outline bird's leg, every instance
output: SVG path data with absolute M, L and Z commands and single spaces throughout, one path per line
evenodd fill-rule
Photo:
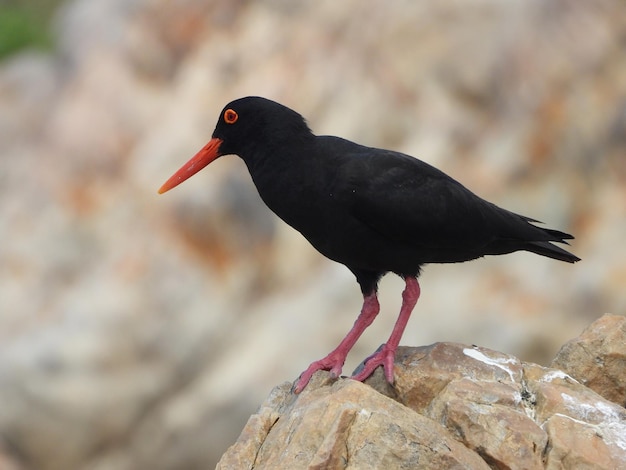
M 416 277 L 405 277 L 406 286 L 402 296 L 403 300 L 399 316 L 388 340 L 380 349 L 366 360 L 361 370 L 351 378 L 355 380 L 362 381 L 369 377 L 379 365 L 383 366 L 386 378 L 389 383 L 393 384 L 394 380 L 394 366 L 395 354 L 401 338 L 414 307 L 420 295 L 420 287 Z
M 294 387 L 294 392 L 299 393 L 305 388 L 313 374 L 317 371 L 322 370 L 329 370 L 332 378 L 336 378 L 340 376 L 344 363 L 349 352 L 365 330 L 373 321 L 379 312 L 380 308 L 376 291 L 372 293 L 364 296 L 364 302 L 360 313 L 352 328 L 336 348 L 324 358 L 314 362 L 300 375 Z

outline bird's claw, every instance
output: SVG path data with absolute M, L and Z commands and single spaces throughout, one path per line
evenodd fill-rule
M 299 376 L 293 388 L 294 394 L 299 394 L 307 385 L 315 372 L 322 370 L 330 371 L 330 379 L 337 379 L 341 374 L 343 365 L 345 361 L 345 356 L 341 357 L 342 356 L 337 357 L 331 353 L 326 357 L 310 364 L 308 368 Z
M 362 382 L 370 376 L 378 366 L 383 366 L 385 377 L 390 384 L 394 384 L 394 374 L 395 348 L 389 347 L 384 343 L 356 369 L 351 379 Z M 345 361 L 345 357 L 337 357 L 331 353 L 326 357 L 310 364 L 308 368 L 299 376 L 293 387 L 293 392 L 298 395 L 307 385 L 312 377 L 317 371 L 324 370 L 329 371 L 330 379 L 337 379 L 341 374 L 343 365 Z
M 370 376 L 378 366 L 383 366 L 385 377 L 390 384 L 394 384 L 394 373 L 395 349 L 383 344 L 377 351 L 370 356 L 356 369 L 354 375 L 350 378 L 362 382 Z

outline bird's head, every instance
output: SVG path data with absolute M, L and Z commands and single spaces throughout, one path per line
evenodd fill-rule
M 162 185 L 158 192 L 163 193 L 173 188 L 195 174 L 222 155 L 234 154 L 238 155 L 248 163 L 261 152 L 270 152 L 289 141 L 308 138 L 312 135 L 303 117 L 294 111 L 276 102 L 260 97 L 244 97 L 231 102 L 223 108 L 211 139 L 205 146 Z

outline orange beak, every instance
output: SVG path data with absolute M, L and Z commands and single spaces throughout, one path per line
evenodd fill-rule
M 199 152 L 186 163 L 162 185 L 158 191 L 159 195 L 175 187 L 198 172 L 220 156 L 223 155 L 218 151 L 223 141 L 217 138 L 212 138 Z

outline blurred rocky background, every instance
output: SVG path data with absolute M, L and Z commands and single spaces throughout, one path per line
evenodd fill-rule
M 293 378 L 336 345 L 355 320 L 362 298 L 350 272 L 318 255 L 301 236 L 275 218 L 260 201 L 241 160 L 226 156 L 175 190 L 159 197 L 155 190 L 209 139 L 219 112 L 228 101 L 246 95 L 261 95 L 281 102 L 305 115 L 314 131 L 409 153 L 441 168 L 486 199 L 576 235 L 571 250 L 584 260 L 574 266 L 523 253 L 455 265 L 427 267 L 421 281 L 423 293 L 401 344 L 416 346 L 445 340 L 476 344 L 547 365 L 562 344 L 603 313 L 626 313 L 626 17 L 622 1 L 549 0 L 397 2 L 358 1 L 130 0 L 4 0 L 0 5 L 0 413 L 0 467 L 10 469 L 210 469 L 274 385 Z M 388 275 L 381 284 L 382 313 L 352 352 L 346 374 L 387 338 L 399 308 L 402 282 Z

